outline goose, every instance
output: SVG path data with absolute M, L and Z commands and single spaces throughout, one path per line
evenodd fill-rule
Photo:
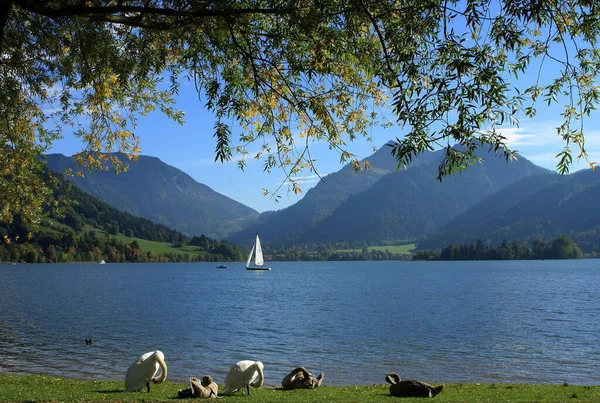
M 391 396 L 402 397 L 434 397 L 443 390 L 444 386 L 442 385 L 435 387 L 426 383 L 416 380 L 402 380 L 398 374 L 394 373 L 390 373 L 385 378 L 387 382 L 391 384 L 389 391 Z
M 246 387 L 247 392 L 250 396 L 250 386 L 258 388 L 264 384 L 264 366 L 262 362 L 256 361 L 245 360 L 237 363 L 232 366 L 225 379 L 223 395 L 228 395 Z M 255 384 L 254 380 L 258 377 L 258 380 Z
M 180 389 L 178 392 L 178 398 L 186 398 L 190 397 L 195 398 L 201 398 L 218 397 L 218 385 L 213 381 L 212 377 L 207 375 L 203 376 L 201 380 L 195 377 L 190 377 L 190 386 L 185 389 Z
M 128 368 L 125 378 L 126 390 L 129 392 L 142 391 L 145 385 L 147 389 L 150 393 L 150 380 L 154 383 L 161 383 L 167 378 L 167 366 L 164 360 L 165 359 L 164 355 L 161 351 L 157 350 L 144 354 Z M 159 369 L 160 368 L 161 372 L 160 377 L 154 378 Z
M 324 375 L 322 372 L 316 378 L 303 367 L 298 367 L 283 378 L 282 383 L 282 387 L 287 390 L 296 389 L 313 389 L 319 387 L 323 381 Z

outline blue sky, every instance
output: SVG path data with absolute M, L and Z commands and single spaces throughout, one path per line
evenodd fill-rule
M 235 161 L 223 164 L 214 160 L 216 143 L 213 134 L 213 116 L 205 110 L 192 85 L 182 85 L 176 108 L 186 111 L 185 125 L 179 125 L 159 113 L 140 118 L 136 132 L 140 139 L 142 154 L 157 157 L 166 163 L 182 170 L 199 182 L 207 185 L 216 191 L 259 211 L 275 210 L 289 206 L 300 200 L 309 189 L 317 184 L 319 177 L 310 173 L 299 181 L 302 185 L 303 193 L 295 195 L 284 185 L 279 191 L 280 198 L 277 204 L 273 198 L 263 196 L 263 189 L 274 192 L 285 179 L 284 173 L 276 169 L 270 174 L 263 172 L 261 161 L 250 159 L 244 171 L 239 170 Z M 539 102 L 537 116 L 532 119 L 522 119 L 519 128 L 508 127 L 501 130 L 509 140 L 509 144 L 523 156 L 538 165 L 555 170 L 557 161 L 555 155 L 562 150 L 563 144 L 556 134 L 556 128 L 560 121 L 560 106 L 547 107 Z M 373 154 L 372 147 L 381 147 L 389 140 L 402 135 L 398 126 L 386 129 L 374 128 L 372 132 L 373 144 L 360 139 L 348 145 L 349 151 L 362 158 Z M 328 149 L 327 144 L 316 144 L 311 145 L 311 153 L 316 159 L 316 166 L 321 176 L 337 171 L 342 168 L 338 154 Z M 600 161 L 600 126 L 597 113 L 586 119 L 586 144 L 590 161 Z M 65 134 L 64 138 L 55 142 L 50 152 L 71 155 L 81 150 L 82 144 L 70 134 Z M 585 161 L 575 161 L 571 171 L 589 167 Z

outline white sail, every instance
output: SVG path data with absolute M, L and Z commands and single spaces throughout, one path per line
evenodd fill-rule
M 254 245 L 253 245 L 247 260 L 246 265 L 247 270 L 270 270 L 272 269 L 264 266 L 264 260 L 261 243 L 257 233 Z M 252 259 L 254 256 L 254 263 L 255 264 L 251 265 Z
M 255 247 L 255 245 L 253 245 L 249 254 L 248 257 L 246 265 L 246 267 L 249 267 L 250 263 L 252 259 L 253 254 Z
M 261 244 L 258 235 L 256 235 L 255 250 L 255 264 L 258 266 L 262 266 L 264 265 L 264 261 Z

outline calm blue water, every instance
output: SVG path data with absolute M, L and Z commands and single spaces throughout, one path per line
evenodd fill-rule
M 126 368 L 142 354 L 158 348 L 164 352 L 169 369 L 169 380 L 185 380 L 190 376 L 211 374 L 219 384 L 232 364 L 245 358 L 264 362 L 266 383 L 275 386 L 295 366 L 304 365 L 312 372 L 324 371 L 327 385 L 384 383 L 385 373 L 397 372 L 404 377 L 439 382 L 522 382 L 600 384 L 600 260 L 581 260 L 575 261 L 481 262 L 274 262 L 272 272 L 248 272 L 241 263 L 230 264 L 226 270 L 216 268 L 216 264 L 106 264 L 0 265 L 0 373 L 37 373 L 89 379 L 123 379 Z M 94 338 L 94 344 L 86 347 L 84 338 Z

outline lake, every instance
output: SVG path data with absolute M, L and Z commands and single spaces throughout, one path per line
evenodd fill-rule
M 124 379 L 125 370 L 143 353 L 157 349 L 165 353 L 170 380 L 186 380 L 191 376 L 211 375 L 220 385 L 232 364 L 245 358 L 264 362 L 267 385 L 279 385 L 284 375 L 300 364 L 314 373 L 325 372 L 325 384 L 336 385 L 385 383 L 384 376 L 389 372 L 434 383 L 455 382 L 514 382 L 600 384 L 600 260 L 569 261 L 432 262 L 270 262 L 271 272 L 247 272 L 242 263 L 228 263 L 228 269 L 217 269 L 215 263 L 111 264 L 38 264 L 0 265 L 0 373 L 35 373 L 87 379 Z M 86 346 L 86 337 L 95 341 Z

